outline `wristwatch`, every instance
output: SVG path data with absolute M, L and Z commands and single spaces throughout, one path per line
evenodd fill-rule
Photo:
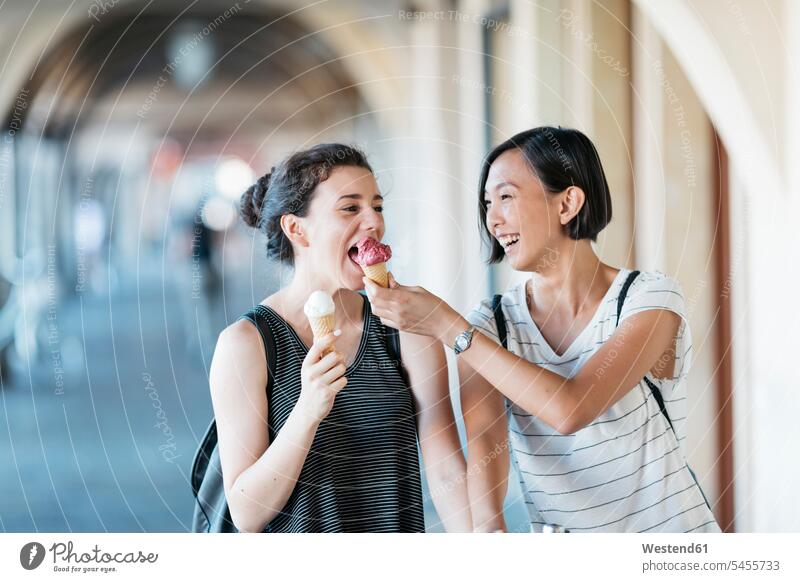
M 455 339 L 453 348 L 456 355 L 458 355 L 470 347 L 475 329 L 472 325 L 467 330 L 459 334 Z

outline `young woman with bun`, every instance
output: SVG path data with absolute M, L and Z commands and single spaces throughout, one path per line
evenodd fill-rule
M 365 155 L 354 147 L 338 144 L 323 144 L 290 155 L 244 194 L 240 210 L 246 223 L 266 234 L 268 257 L 292 267 L 292 279 L 221 333 L 211 366 L 210 385 L 217 426 L 226 497 L 234 524 L 242 532 L 421 532 L 425 529 L 418 449 L 419 443 L 435 507 L 447 531 L 469 531 L 472 527 L 466 491 L 465 467 L 448 394 L 448 376 L 442 344 L 425 336 L 400 333 L 400 349 L 408 383 L 388 349 L 386 328 L 373 313 L 365 296 L 361 295 L 363 270 L 350 258 L 350 249 L 365 236 L 379 240 L 384 236 L 383 199 Z M 316 290 L 326 291 L 335 300 L 335 332 L 315 341 L 302 306 Z M 276 361 L 268 363 L 264 342 L 254 321 L 265 325 L 275 347 Z M 276 371 L 268 393 L 267 373 L 270 368 Z

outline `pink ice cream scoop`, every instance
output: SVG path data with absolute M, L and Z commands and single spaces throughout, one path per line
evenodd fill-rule
M 364 237 L 356 244 L 357 252 L 353 253 L 353 260 L 363 267 L 367 267 L 382 263 L 388 262 L 392 255 L 391 248 L 375 239 L 370 237 Z
M 381 243 L 376 239 L 369 237 L 364 237 L 357 243 L 356 248 L 351 249 L 350 254 L 351 258 L 360 266 L 366 277 L 382 287 L 389 288 L 388 270 L 386 264 L 392 255 L 390 247 Z

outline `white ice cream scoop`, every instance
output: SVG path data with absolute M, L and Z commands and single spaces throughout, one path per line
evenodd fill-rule
M 331 295 L 321 290 L 317 290 L 310 295 L 304 306 L 304 312 L 307 317 L 312 318 L 324 317 L 335 312 L 335 306 Z
M 315 343 L 319 339 L 334 331 L 335 319 L 335 306 L 331 296 L 326 292 L 318 290 L 313 292 L 309 297 L 304 306 L 304 311 L 308 319 L 314 338 Z M 334 350 L 331 346 L 322 352 L 324 356 Z

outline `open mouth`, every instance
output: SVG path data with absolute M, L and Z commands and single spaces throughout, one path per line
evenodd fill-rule
M 515 245 L 519 242 L 520 238 L 519 234 L 513 234 L 511 235 L 503 235 L 497 238 L 498 241 L 507 252 L 511 247 Z
M 347 252 L 348 256 L 353 263 L 360 267 L 360 266 L 356 260 L 356 258 L 358 254 L 358 249 L 356 245 L 354 245 L 349 248 Z
M 380 244 L 379 239 L 371 236 L 362 236 L 349 247 L 347 251 L 347 254 L 351 261 L 355 263 L 360 269 L 360 263 L 358 263 L 357 259 L 359 252 L 358 245 L 363 241 L 369 240 L 373 241 L 373 244 Z

